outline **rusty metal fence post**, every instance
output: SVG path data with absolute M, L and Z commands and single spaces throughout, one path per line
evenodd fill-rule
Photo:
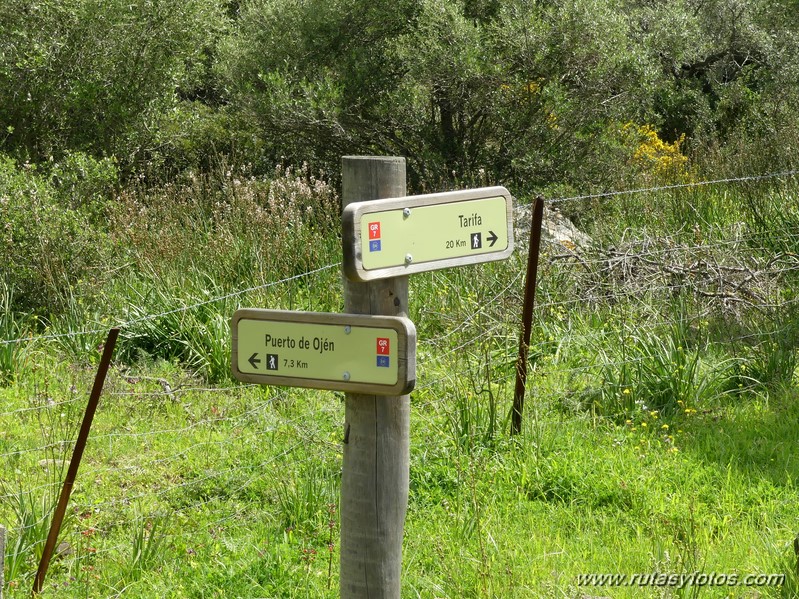
M 0 525 L 0 599 L 2 599 L 5 580 L 4 581 L 5 553 L 6 531 L 4 526 Z
M 516 368 L 516 380 L 513 405 L 511 417 L 511 434 L 516 435 L 521 432 L 523 411 L 526 388 L 529 347 L 531 337 L 533 312 L 537 282 L 537 274 L 540 251 L 541 235 L 543 218 L 544 200 L 539 196 L 535 201 L 532 216 L 529 247 L 522 320 L 522 330 L 520 336 L 519 351 Z
M 33 591 L 34 596 L 41 592 L 42 587 L 57 540 L 80 463 L 86 445 L 93 420 L 108 370 L 113 352 L 119 332 L 119 328 L 112 328 L 109 332 L 99 364 L 98 369 L 79 433 L 58 503 L 54 512 L 48 536 L 34 582 Z

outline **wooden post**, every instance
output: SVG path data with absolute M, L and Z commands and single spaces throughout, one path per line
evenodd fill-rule
M 345 413 L 341 499 L 341 536 L 340 595 L 342 599 L 399 599 L 404 523 L 408 504 L 410 443 L 409 438 L 410 396 L 383 396 L 347 394 L 345 398 Z M 342 206 L 355 202 L 406 196 L 405 159 L 397 157 L 343 157 L 342 162 Z M 357 283 L 344 280 L 344 301 L 346 313 L 398 316 L 408 316 L 408 276 L 403 276 L 366 283 Z

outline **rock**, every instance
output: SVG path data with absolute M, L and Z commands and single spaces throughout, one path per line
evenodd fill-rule
M 67 541 L 63 541 L 59 543 L 54 552 L 52 557 L 53 561 L 65 558 L 75 553 L 72 547 Z
M 57 471 L 61 470 L 63 464 L 63 460 L 51 459 L 43 459 L 38 462 L 40 467 L 48 471 Z
M 591 237 L 581 231 L 565 216 L 555 206 L 545 205 L 542 224 L 542 243 L 559 244 L 569 249 L 574 249 L 579 246 L 585 248 L 592 244 Z M 532 205 L 517 205 L 515 209 L 515 234 L 518 245 L 526 247 L 529 238 L 532 215 Z

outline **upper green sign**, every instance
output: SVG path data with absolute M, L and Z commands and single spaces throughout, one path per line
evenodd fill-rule
M 513 252 L 512 200 L 509 193 L 503 186 L 479 189 L 352 203 L 343 212 L 344 270 L 349 279 L 365 281 L 451 267 L 504 259 Z
M 397 317 L 247 309 L 235 312 L 232 322 L 233 347 L 232 368 L 234 376 L 243 381 L 283 386 L 307 387 L 373 394 L 398 395 L 409 392 L 415 384 L 415 328 L 409 319 Z

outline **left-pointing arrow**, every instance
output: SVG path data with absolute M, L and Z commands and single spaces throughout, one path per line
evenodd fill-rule
M 493 246 L 496 242 L 498 240 L 498 236 L 492 231 L 489 230 L 489 235 L 486 240 L 490 242 L 490 246 L 488 247 L 493 247 Z
M 257 352 L 252 354 L 248 360 L 248 361 L 254 369 L 257 369 L 257 364 L 258 364 L 262 361 L 259 359 L 257 359 L 258 354 Z

